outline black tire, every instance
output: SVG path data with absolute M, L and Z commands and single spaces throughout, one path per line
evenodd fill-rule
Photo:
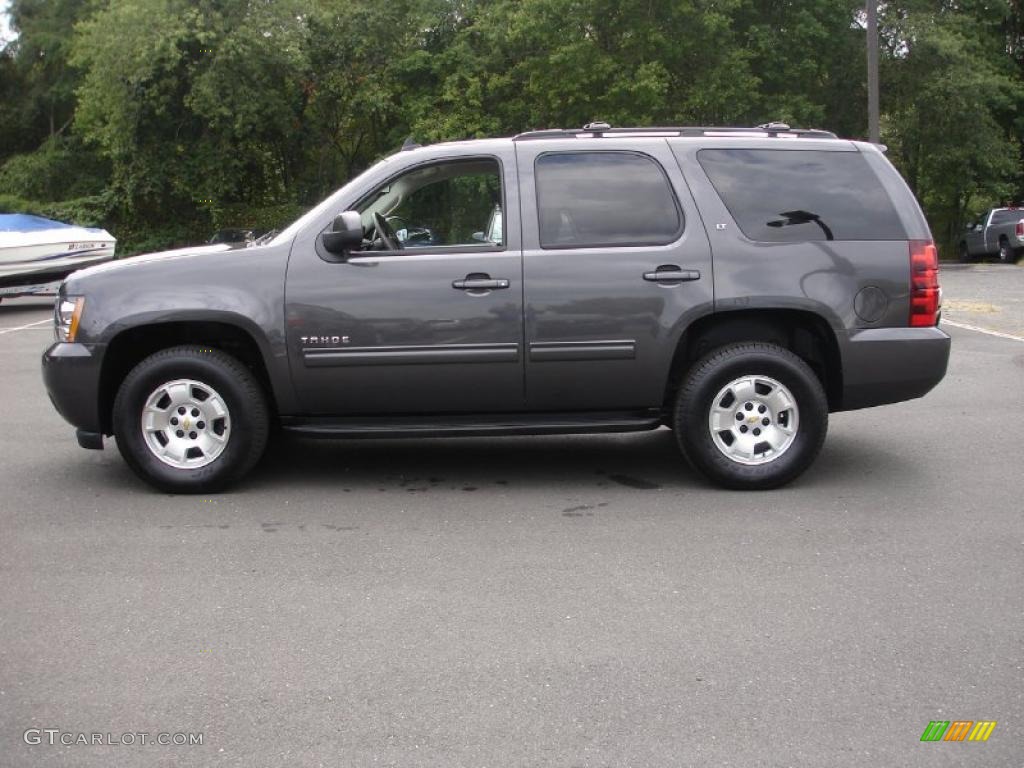
M 788 350 L 774 344 L 759 342 L 743 342 L 719 348 L 695 363 L 685 375 L 677 395 L 673 417 L 675 434 L 683 454 L 695 468 L 719 485 L 732 489 L 755 490 L 779 487 L 793 480 L 811 465 L 821 449 L 828 428 L 828 403 L 821 382 L 806 362 Z M 730 458 L 716 445 L 709 427 L 709 418 L 714 399 L 727 384 L 748 374 L 769 377 L 787 388 L 795 401 L 799 414 L 796 433 L 788 447 L 776 458 L 761 464 L 749 465 Z
M 269 418 L 265 393 L 249 369 L 236 359 L 219 350 L 194 346 L 179 346 L 160 351 L 146 358 L 132 369 L 120 386 L 113 407 L 113 429 L 119 451 L 127 463 L 138 476 L 159 490 L 174 493 L 207 493 L 219 491 L 243 477 L 260 459 L 267 443 Z M 151 451 L 142 432 L 141 417 L 147 398 L 160 386 L 179 379 L 191 379 L 212 387 L 227 405 L 231 427 L 230 435 L 220 454 L 207 465 L 194 468 L 179 468 L 166 464 Z
M 973 262 L 973 258 L 969 254 L 966 243 L 961 242 L 958 247 L 958 258 L 959 262 L 964 264 Z
M 1005 238 L 1001 238 L 999 242 L 999 262 L 1006 264 L 1016 264 L 1019 257 L 1018 252 L 1010 246 L 1008 240 Z

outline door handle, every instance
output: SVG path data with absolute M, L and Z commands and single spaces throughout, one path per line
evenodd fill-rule
M 688 281 L 694 281 L 700 279 L 700 272 L 697 270 L 684 270 L 676 265 L 667 264 L 658 266 L 655 270 L 643 273 L 643 279 L 650 282 L 667 283 L 676 283 Z
M 509 280 L 505 279 L 492 279 L 488 274 L 480 273 L 471 273 L 463 279 L 456 280 L 451 283 L 454 289 L 470 291 L 483 291 L 509 288 Z

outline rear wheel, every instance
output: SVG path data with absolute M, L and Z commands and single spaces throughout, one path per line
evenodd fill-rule
M 780 486 L 792 480 L 809 467 L 819 452 L 827 432 L 828 414 L 827 400 L 821 383 L 806 362 L 788 350 L 770 343 L 749 342 L 730 345 L 714 351 L 695 364 L 686 375 L 678 393 L 674 414 L 674 429 L 682 451 L 696 468 L 720 485 L 736 489 L 766 489 Z
M 265 447 L 269 421 L 264 393 L 252 373 L 236 359 L 218 350 L 192 346 L 180 346 L 158 352 L 139 363 L 126 377 L 114 402 L 113 425 L 119 451 L 136 474 L 158 489 L 170 492 L 197 493 L 216 491 L 241 478 L 258 461 Z
M 1006 238 L 1001 238 L 999 242 L 999 259 L 1001 263 L 1008 264 L 1015 264 L 1019 258 L 1016 249 L 1012 248 Z

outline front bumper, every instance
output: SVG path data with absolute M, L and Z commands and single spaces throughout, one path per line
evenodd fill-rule
M 52 403 L 63 418 L 81 431 L 96 433 L 104 432 L 100 412 L 100 376 L 105 345 L 57 342 L 44 352 L 42 359 L 42 371 L 45 387 Z
M 918 328 L 917 327 L 870 329 L 851 331 L 839 340 L 843 374 L 843 392 L 840 410 L 850 410 L 904 401 L 923 396 L 938 384 L 944 377 L 947 369 L 951 343 L 950 337 L 937 327 Z

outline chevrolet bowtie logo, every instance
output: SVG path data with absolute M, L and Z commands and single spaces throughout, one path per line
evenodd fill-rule
M 752 415 L 747 418 L 747 422 L 750 424 L 756 423 L 758 421 L 758 417 Z
M 186 417 L 183 421 L 183 427 L 186 431 L 187 430 L 189 429 L 191 424 L 190 419 Z

